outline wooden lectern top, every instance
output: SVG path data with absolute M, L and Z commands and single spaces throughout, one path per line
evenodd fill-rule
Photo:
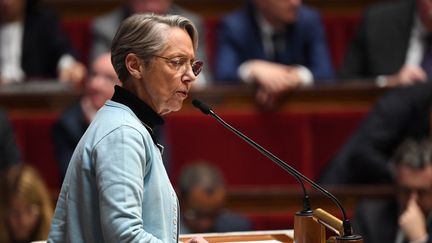
M 180 235 L 180 242 L 183 242 L 195 236 L 201 236 L 211 243 L 223 242 L 228 243 L 248 242 L 250 243 L 254 242 L 258 243 L 292 243 L 294 231 L 292 230 L 273 230 L 269 231 L 253 231 L 239 232 L 217 233 L 190 234 Z

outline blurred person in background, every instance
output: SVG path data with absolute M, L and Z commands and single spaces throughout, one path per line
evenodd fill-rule
M 85 83 L 84 94 L 78 103 L 74 105 L 65 111 L 56 122 L 53 127 L 53 133 L 54 147 L 57 159 L 59 163 L 60 175 L 63 180 L 65 173 L 73 152 L 76 146 L 90 123 L 93 119 L 97 112 L 105 103 L 109 99 L 114 95 L 114 85 L 121 85 L 113 66 L 111 62 L 111 55 L 109 52 L 102 54 L 95 59 L 91 65 L 89 74 Z
M 110 50 L 111 42 L 117 29 L 122 21 L 133 14 L 138 13 L 172 14 L 184 16 L 193 22 L 201 36 L 198 47 L 197 58 L 207 63 L 206 46 L 204 36 L 204 29 L 201 17 L 177 5 L 170 0 L 123 0 L 124 3 L 119 7 L 108 13 L 102 16 L 95 18 L 91 26 L 91 32 L 93 41 L 90 52 L 90 62 L 99 55 Z M 199 76 L 193 86 L 195 88 L 203 88 L 205 85 L 210 83 L 212 79 L 209 69 L 207 67 Z
M 389 168 L 389 162 L 398 147 L 405 139 L 410 138 L 420 140 L 431 136 L 432 86 L 432 82 L 421 83 L 406 87 L 399 87 L 391 90 L 377 101 L 369 113 L 330 162 L 320 176 L 319 182 L 323 184 L 345 185 L 348 184 L 376 184 L 380 183 L 385 184 L 393 183 L 395 179 Z
M 410 85 L 420 82 L 424 82 L 432 77 L 432 0 L 399 0 L 377 3 L 370 7 L 364 14 L 356 35 L 347 52 L 338 74 L 339 78 L 346 79 L 347 81 L 360 79 L 366 81 L 375 82 L 378 86 L 389 87 Z
M 407 139 L 399 146 L 394 155 L 391 163 L 395 179 L 396 194 L 394 199 L 384 200 L 367 200 L 361 201 L 358 205 L 353 218 L 353 227 L 356 232 L 363 236 L 364 242 L 371 243 L 381 243 L 385 242 L 398 243 L 432 243 L 432 141 L 429 139 L 418 141 L 411 139 Z
M 24 164 L 23 166 L 13 166 L 3 173 L 0 179 L 0 242 L 9 243 L 27 243 L 33 241 L 46 240 L 47 238 L 53 213 L 52 199 L 43 180 L 37 171 L 33 168 Z
M 19 164 L 21 160 L 21 153 L 17 145 L 14 130 L 12 125 L 9 120 L 8 114 L 4 110 L 0 110 L 0 173 L 5 170 L 12 165 Z
M 288 91 L 304 86 L 312 85 L 314 83 L 329 83 L 333 77 L 333 70 L 323 27 L 320 16 L 316 11 L 302 4 L 302 0 L 248 0 L 243 8 L 224 17 L 221 22 L 218 35 L 217 52 L 214 71 L 215 81 L 221 84 L 234 84 L 240 82 L 257 84 L 256 100 L 261 104 L 272 106 L 276 102 L 277 98 Z
M 178 183 L 178 191 L 181 208 L 181 217 L 180 234 L 216 232 L 248 231 L 252 229 L 251 222 L 246 218 L 238 214 L 231 212 L 224 208 L 226 200 L 226 190 L 224 180 L 222 175 L 218 169 L 210 164 L 203 162 L 196 162 L 185 166 L 181 172 Z
M 82 63 L 78 62 L 71 47 L 69 42 L 61 28 L 58 16 L 52 12 L 37 6 L 37 0 L 0 0 L 0 83 L 8 83 L 21 82 L 31 80 L 54 79 L 58 79 L 63 82 L 69 82 L 78 86 L 83 80 L 86 73 L 86 68 Z

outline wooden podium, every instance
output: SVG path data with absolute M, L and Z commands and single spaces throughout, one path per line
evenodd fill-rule
M 254 242 L 271 243 L 269 242 L 276 243 L 280 242 L 287 243 L 293 243 L 293 236 L 294 230 L 272 230 L 270 231 L 252 231 L 240 232 L 218 233 L 191 234 L 186 234 L 180 235 L 180 242 L 184 242 L 191 238 L 195 236 L 200 236 L 204 237 L 207 241 L 211 243 L 224 242 L 228 243 L 229 242 Z
M 352 230 L 348 220 L 344 222 L 322 209 L 318 208 L 316 209 L 296 214 L 294 220 L 294 230 L 253 231 L 245 232 L 214 233 L 192 234 L 188 234 L 180 235 L 179 240 L 180 242 L 184 242 L 195 236 L 201 236 L 211 243 L 215 242 L 238 243 L 244 242 L 257 243 L 282 243 L 280 242 L 289 243 L 293 242 L 302 243 L 322 243 L 326 242 L 345 243 L 363 243 L 363 238 L 359 235 L 352 234 Z M 326 228 L 337 234 L 337 236 L 332 236 L 327 239 L 325 229 Z

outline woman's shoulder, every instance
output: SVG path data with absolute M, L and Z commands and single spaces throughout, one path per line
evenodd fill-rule
M 90 126 L 93 127 L 94 131 L 100 133 L 109 133 L 112 131 L 119 129 L 134 129 L 143 136 L 146 130 L 144 126 L 139 119 L 130 108 L 125 105 L 109 100 L 97 113 L 95 118 Z

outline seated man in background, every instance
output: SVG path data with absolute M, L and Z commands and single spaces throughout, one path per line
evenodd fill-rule
M 323 28 L 319 14 L 315 11 L 301 4 L 301 0 L 248 0 L 244 8 L 226 16 L 222 20 L 218 35 L 217 54 L 215 62 L 215 81 L 221 84 L 228 84 L 240 80 L 247 83 L 255 82 L 258 86 L 256 98 L 259 103 L 271 106 L 277 97 L 285 92 L 301 86 L 310 85 L 315 81 L 325 83 L 333 77 L 331 62 Z
M 114 85 L 121 85 L 121 84 L 113 67 L 111 61 L 111 53 L 104 53 L 95 59 L 90 69 L 90 74 L 85 84 L 84 94 L 79 103 L 78 103 L 66 110 L 53 127 L 53 137 L 56 156 L 59 163 L 60 175 L 63 179 L 74 149 L 97 112 L 105 103 L 109 99 L 114 95 Z
M 27 80 L 50 79 L 60 79 L 60 81 L 69 82 L 77 85 L 83 81 L 86 71 L 85 66 L 76 60 L 66 36 L 62 31 L 60 26 L 58 17 L 52 12 L 39 8 L 34 0 L 0 0 L 0 84 L 5 83 L 22 82 Z
M 186 166 L 181 172 L 178 184 L 178 191 L 181 208 L 181 217 L 180 234 L 194 233 L 217 232 L 244 231 L 252 230 L 251 224 L 246 218 L 228 211 L 223 208 L 226 200 L 226 191 L 222 175 L 217 169 L 209 164 L 203 163 L 194 163 Z
M 432 10 L 432 0 L 401 0 L 382 3 L 378 3 L 366 11 L 357 33 L 347 53 L 339 71 L 339 77 L 345 79 L 358 79 L 369 80 L 376 83 L 380 86 L 386 86 L 391 87 L 405 85 L 410 85 L 419 82 L 424 82 L 432 77 L 432 16 L 430 13 Z
M 172 0 L 125 0 L 123 5 L 117 8 L 105 15 L 96 18 L 92 24 L 91 29 L 92 39 L 93 41 L 90 53 L 90 61 L 102 53 L 110 51 L 111 43 L 117 29 L 122 21 L 131 15 L 137 13 L 175 14 L 184 16 L 192 21 L 196 27 L 202 38 L 199 39 L 199 42 L 197 54 L 198 54 L 197 59 L 201 60 L 205 63 L 207 63 L 206 52 L 206 46 L 203 31 L 203 25 L 201 17 L 173 3 Z M 210 68 L 204 68 L 200 75 L 197 78 L 193 86 L 195 88 L 203 88 L 207 83 L 211 82 Z
M 359 184 L 392 183 L 394 179 L 388 165 L 388 162 L 401 142 L 410 137 L 419 140 L 430 136 L 431 132 L 432 82 L 418 84 L 408 87 L 403 87 L 392 90 L 387 94 L 380 98 L 368 115 L 334 158 L 329 162 L 327 167 L 320 177 L 320 183 L 325 184 Z
M 15 135 L 12 124 L 11 125 L 8 116 L 6 112 L 0 109 L 0 173 L 5 170 L 9 167 L 16 164 L 20 163 L 21 157 L 20 152 L 16 143 Z
M 395 199 L 385 200 L 366 200 L 359 203 L 353 218 L 353 225 L 355 232 L 363 236 L 364 242 L 371 243 L 378 243 L 389 242 L 401 243 L 405 242 L 414 243 L 432 243 L 432 144 L 431 140 L 426 139 L 419 142 L 408 138 L 398 149 L 392 159 L 392 163 L 396 180 L 397 193 Z

